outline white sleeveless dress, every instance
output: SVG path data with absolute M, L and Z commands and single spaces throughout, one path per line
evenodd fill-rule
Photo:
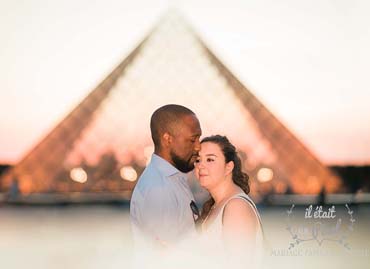
M 241 192 L 231 197 L 225 202 L 215 218 L 212 223 L 211 223 L 205 227 L 202 224 L 202 242 L 204 246 L 206 246 L 207 250 L 205 254 L 209 256 L 209 258 L 213 260 L 212 264 L 215 264 L 211 268 L 230 268 L 232 261 L 228 260 L 225 256 L 225 247 L 223 237 L 223 221 L 222 221 L 224 209 L 228 202 L 233 199 L 241 199 L 251 206 L 258 220 L 259 224 L 257 230 L 255 246 L 256 247 L 252 256 L 252 260 L 245 261 L 245 266 L 242 264 L 238 264 L 237 268 L 258 268 L 261 263 L 262 257 L 263 255 L 264 239 L 260 215 L 257 210 L 256 206 L 249 196 L 243 192 Z

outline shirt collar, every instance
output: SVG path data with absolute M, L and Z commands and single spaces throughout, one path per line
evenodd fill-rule
M 171 164 L 167 161 L 156 154 L 154 153 L 152 154 L 151 163 L 152 165 L 156 166 L 157 169 L 166 176 L 168 177 L 178 173 L 183 174 L 182 172 L 181 172 Z

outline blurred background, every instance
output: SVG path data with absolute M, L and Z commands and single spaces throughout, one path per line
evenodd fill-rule
M 42 268 L 116 268 L 130 265 L 132 246 L 128 215 L 131 192 L 153 151 L 149 127 L 150 116 L 155 109 L 165 104 L 176 103 L 187 106 L 198 115 L 204 136 L 215 134 L 227 135 L 237 147 L 245 169 L 250 176 L 251 196 L 258 205 L 272 249 L 268 262 L 286 268 L 302 263 L 309 268 L 313 266 L 342 268 L 348 259 L 358 268 L 365 268 L 369 261 L 370 165 L 370 135 L 369 81 L 364 73 L 370 68 L 370 20 L 367 15 L 370 10 L 370 4 L 365 1 L 147 1 L 45 1 L 19 2 L 0 0 L 0 29 L 2 41 L 0 47 L 0 90 L 0 254 L 2 266 L 12 268 L 31 266 Z M 347 237 L 351 250 L 336 243 L 297 245 L 305 254 L 294 256 L 286 252 L 293 236 L 287 229 L 291 220 L 297 227 L 306 223 L 302 215 L 309 204 L 321 204 L 326 208 L 335 205 L 343 219 L 350 218 L 345 205 L 350 205 L 356 222 Z M 199 206 L 207 197 L 207 192 L 199 187 L 191 172 L 188 178 Z M 287 212 L 294 203 L 296 218 L 288 218 Z

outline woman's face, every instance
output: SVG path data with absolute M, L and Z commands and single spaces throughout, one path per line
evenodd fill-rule
M 201 149 L 198 157 L 195 163 L 195 174 L 199 181 L 201 186 L 209 190 L 216 186 L 223 181 L 226 180 L 227 176 L 231 174 L 233 166 L 233 162 L 225 163 L 225 158 L 221 149 L 219 145 L 215 143 L 211 142 L 205 142 L 201 144 Z

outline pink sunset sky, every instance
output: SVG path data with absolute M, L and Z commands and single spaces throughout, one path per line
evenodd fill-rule
M 174 6 L 181 11 L 207 44 L 230 69 L 319 159 L 328 164 L 370 164 L 370 81 L 367 74 L 370 69 L 370 3 L 366 1 L 305 1 L 301 0 L 265 1 L 125 1 L 101 0 L 55 1 L 39 0 L 24 2 L 5 0 L 0 2 L 0 31 L 1 35 L 0 54 L 0 163 L 15 163 L 43 137 L 131 51 L 169 6 Z

